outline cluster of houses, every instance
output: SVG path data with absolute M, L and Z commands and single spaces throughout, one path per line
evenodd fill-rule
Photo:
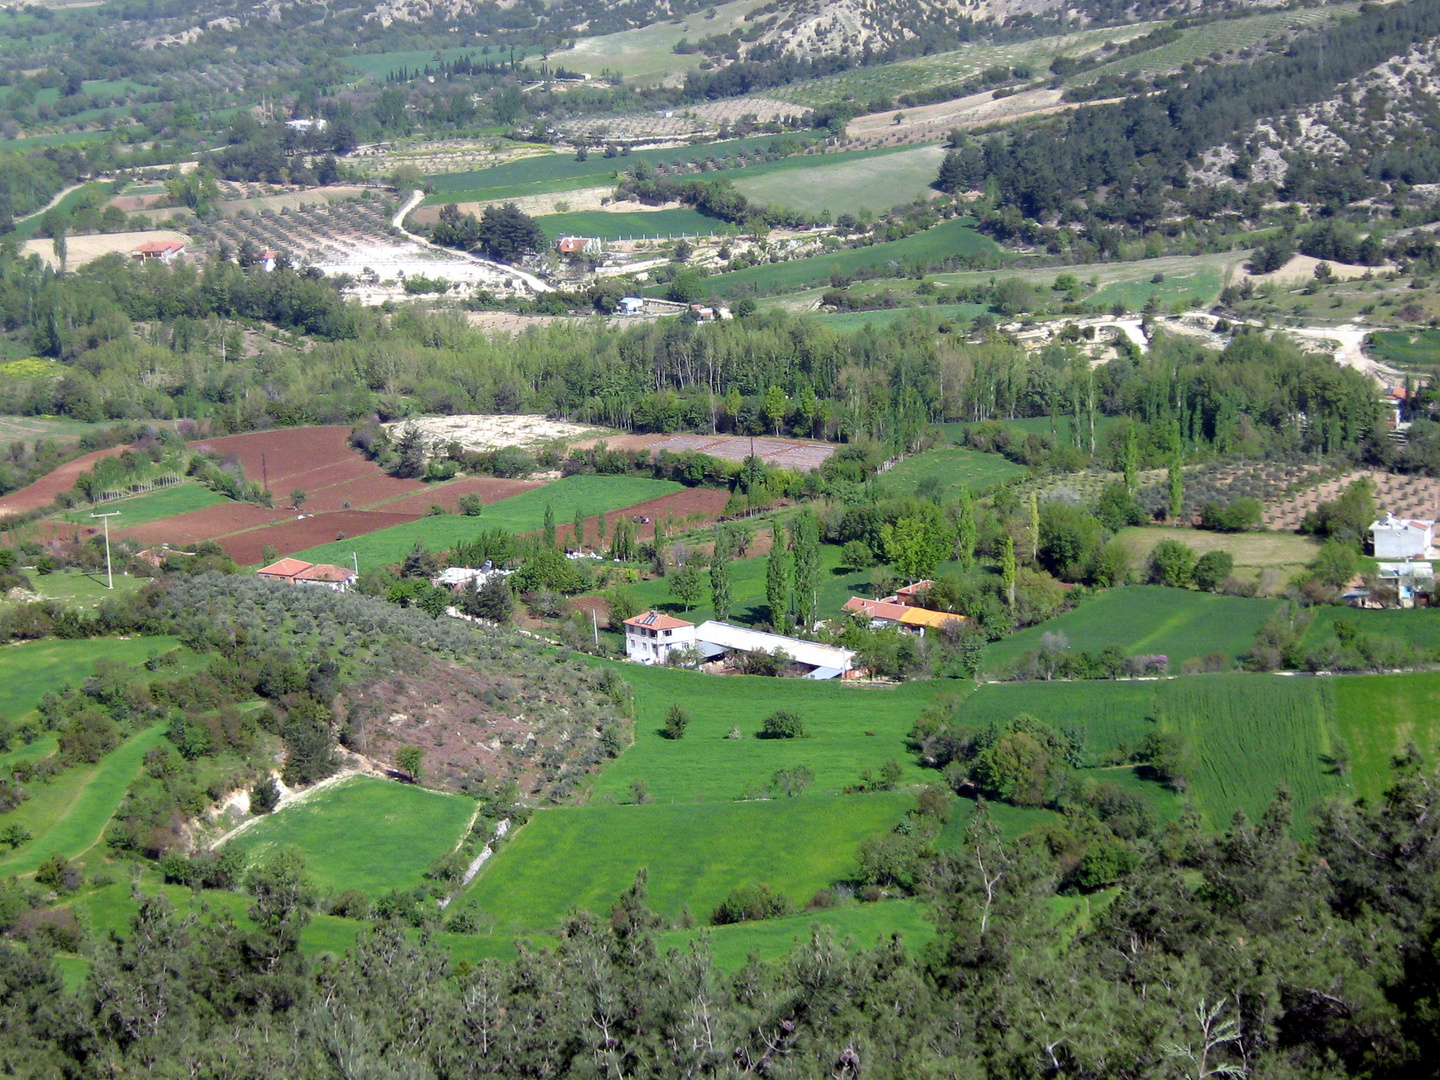
M 700 669 L 718 673 L 734 668 L 738 656 L 748 653 L 784 654 L 790 675 L 815 680 L 857 678 L 863 673 L 855 667 L 855 651 L 711 620 L 698 624 L 650 609 L 624 622 L 626 659 L 645 664 L 668 664 L 677 656 L 698 658 Z M 863 620 L 872 628 L 895 627 L 901 632 L 923 636 L 926 631 L 965 624 L 965 616 L 929 610 L 919 602 L 933 582 L 924 579 L 878 601 L 853 596 L 844 606 L 851 616 Z
M 1373 523 L 1370 529 L 1373 553 L 1377 561 L 1376 578 L 1379 589 L 1373 590 L 1363 587 L 1352 589 L 1344 594 L 1345 601 L 1354 606 L 1369 607 L 1398 606 L 1406 608 L 1434 602 L 1435 588 L 1434 561 L 1437 557 L 1435 542 L 1435 524 L 1433 520 L 1400 518 L 1388 512 L 1385 517 Z
M 318 586 L 345 593 L 356 583 L 357 576 L 352 570 L 329 564 L 314 564 L 298 559 L 287 557 L 260 569 L 257 573 L 261 579 L 293 585 Z

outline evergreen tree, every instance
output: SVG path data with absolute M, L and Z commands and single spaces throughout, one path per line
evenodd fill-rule
M 543 524 L 543 541 L 546 548 L 555 548 L 557 538 L 555 513 L 551 504 L 547 502 L 544 509 Z
M 815 609 L 820 570 L 819 523 L 810 507 L 804 507 L 791 523 L 791 548 L 793 559 L 793 601 L 798 624 L 807 628 L 813 625 L 816 617 Z
M 974 565 L 975 550 L 978 540 L 978 531 L 973 502 L 968 487 L 962 485 L 958 495 L 955 511 L 955 530 L 954 555 L 964 571 L 968 572 Z
M 1123 468 L 1126 490 L 1133 496 L 1136 492 L 1138 480 L 1138 461 L 1139 457 L 1138 434 L 1136 425 L 1132 419 L 1127 428 L 1125 439 L 1123 455 Z
M 585 543 L 585 519 L 581 509 L 577 506 L 575 510 L 572 522 L 572 543 L 575 551 L 582 551 Z
M 1183 511 L 1184 494 L 1181 456 L 1178 447 L 1173 453 L 1169 464 L 1168 479 L 1169 493 L 1168 514 L 1170 521 L 1175 522 L 1179 520 Z
M 732 604 L 729 557 L 717 549 L 710 568 L 710 581 L 712 604 L 715 620 L 722 622 L 729 621 Z

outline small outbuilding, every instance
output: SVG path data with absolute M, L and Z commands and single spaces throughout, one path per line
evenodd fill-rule
M 621 298 L 617 306 L 617 314 L 625 316 L 633 316 L 642 314 L 645 309 L 645 300 L 639 297 L 627 296 Z

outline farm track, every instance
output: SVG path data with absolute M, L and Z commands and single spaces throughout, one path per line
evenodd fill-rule
M 405 230 L 404 219 L 425 199 L 425 192 L 415 188 L 408 200 L 396 213 L 391 224 L 409 240 L 430 250 L 452 257 L 459 256 L 496 272 L 508 274 L 524 283 L 536 294 L 553 291 L 552 287 L 537 277 L 515 267 L 485 259 L 467 252 L 461 252 L 432 243 L 428 238 Z

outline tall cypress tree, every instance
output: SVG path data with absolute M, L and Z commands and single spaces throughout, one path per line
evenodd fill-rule
M 1017 570 L 1013 537 L 1007 534 L 1004 539 L 1002 553 L 1001 567 L 1002 585 L 1005 591 L 1009 606 L 1013 609 L 1015 602 L 1015 586 Z
M 793 585 L 793 600 L 798 624 L 808 627 L 815 622 L 816 595 L 819 581 L 819 525 L 812 510 L 807 507 L 800 512 L 791 524 L 791 548 L 794 562 Z
M 973 567 L 975 551 L 978 540 L 978 532 L 973 503 L 968 487 L 962 485 L 959 492 L 955 517 L 955 530 L 954 553 L 963 570 L 968 571 Z
M 710 581 L 713 611 L 716 621 L 727 622 L 730 615 L 732 603 L 730 577 L 729 554 L 717 549 L 710 568 Z
M 766 583 L 766 599 L 770 614 L 771 623 L 779 632 L 788 627 L 791 580 L 791 568 L 789 554 L 780 535 L 780 528 L 776 526 L 770 555 L 767 562 Z
M 556 544 L 556 519 L 552 505 L 547 502 L 545 506 L 543 520 L 543 537 L 544 545 L 548 548 L 554 548 Z

